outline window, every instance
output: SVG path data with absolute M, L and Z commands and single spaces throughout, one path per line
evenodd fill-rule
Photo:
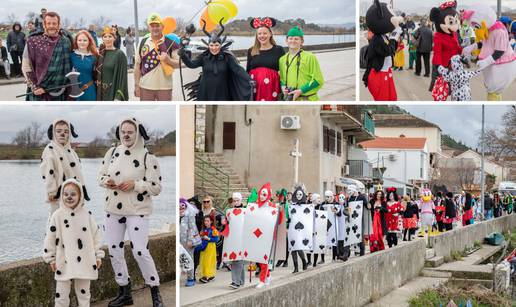
M 224 122 L 223 125 L 223 149 L 226 150 L 233 150 L 235 149 L 236 137 L 236 126 L 235 122 Z
M 324 126 L 323 127 L 323 151 L 325 152 L 329 152 L 329 131 L 328 127 Z
M 328 133 L 329 137 L 329 151 L 331 154 L 335 154 L 336 150 L 336 143 L 336 131 L 332 129 L 329 129 Z
M 339 132 L 337 132 L 337 156 L 341 156 L 342 152 L 342 134 Z

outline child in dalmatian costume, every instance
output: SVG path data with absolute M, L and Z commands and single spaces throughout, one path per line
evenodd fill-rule
M 502 22 L 496 20 L 496 14 L 493 9 L 486 4 L 475 4 L 471 9 L 464 12 L 464 18 L 470 22 L 479 32 L 487 33 L 487 37 L 481 42 L 472 45 L 465 48 L 462 54 L 469 58 L 474 50 L 480 49 L 479 60 L 477 64 L 484 75 L 484 83 L 488 93 L 487 100 L 492 101 L 497 101 L 502 100 L 502 92 L 509 87 L 516 78 L 516 52 L 511 48 L 509 40 L 509 34 Z
M 60 202 L 60 207 L 51 216 L 44 243 L 44 251 L 43 258 L 45 262 L 50 264 L 56 282 L 55 307 L 67 307 L 71 304 L 69 296 L 72 280 L 73 280 L 79 307 L 85 307 L 90 306 L 90 281 L 98 279 L 98 271 L 101 265 L 101 260 L 104 256 L 104 252 L 101 248 L 101 232 L 95 221 L 92 214 L 84 208 L 84 195 L 81 183 L 74 179 L 68 179 L 56 190 L 56 197 Z
M 58 189 L 66 179 L 72 178 L 84 183 L 80 160 L 71 145 L 70 136 L 74 137 L 78 137 L 72 124 L 63 119 L 56 119 L 49 127 L 47 131 L 47 135 L 50 142 L 44 149 L 42 154 L 40 168 L 43 181 L 44 180 L 46 195 L 46 200 L 50 205 L 50 215 L 57 210 L 59 201 L 56 196 Z M 82 191 L 86 200 L 89 200 L 86 188 L 82 185 Z
M 180 210 L 180 242 L 186 254 L 180 256 L 181 264 L 184 264 L 186 269 L 187 277 L 186 287 L 190 287 L 195 285 L 194 263 L 193 262 L 194 248 L 202 243 L 196 224 L 195 217 L 199 210 L 195 206 L 191 204 L 184 198 L 180 198 L 179 204 Z M 188 261 L 188 268 L 186 265 Z
M 470 71 L 465 70 L 464 65 L 462 62 L 462 59 L 460 55 L 454 55 L 450 61 L 450 65 L 451 69 L 448 69 L 442 66 L 439 66 L 438 69 L 439 74 L 443 76 L 444 80 L 448 82 L 450 86 L 451 96 L 451 101 L 471 101 L 471 94 L 470 79 L 479 74 L 480 70 Z
M 116 130 L 116 137 L 122 142 L 119 146 L 109 149 L 104 158 L 97 179 L 100 186 L 105 188 L 106 235 L 116 281 L 120 287 L 118 296 L 109 303 L 108 307 L 121 306 L 132 302 L 130 279 L 124 255 L 124 236 L 127 231 L 133 255 L 141 271 L 146 284 L 150 286 L 153 304 L 154 307 L 163 305 L 159 292 L 159 278 L 155 264 L 149 250 L 149 216 L 152 212 L 152 196 L 158 196 L 161 191 L 161 178 L 159 165 L 156 157 L 148 152 L 145 146 L 145 141 L 149 139 L 143 125 L 133 117 L 122 121 Z

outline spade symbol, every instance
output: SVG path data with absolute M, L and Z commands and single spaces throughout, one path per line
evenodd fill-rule
M 316 219 L 317 218 L 319 217 L 317 211 L 315 214 Z
M 290 243 L 293 247 L 295 243 L 295 240 L 291 240 Z
M 303 212 L 306 214 L 309 214 L 311 210 L 309 208 L 305 208 Z
M 348 241 L 348 237 L 346 237 L 345 239 L 346 243 Z
M 358 210 L 362 209 L 361 208 L 361 205 L 357 205 L 356 208 Z
M 295 225 L 295 229 L 297 230 L 301 230 L 304 229 L 304 225 L 300 222 L 299 222 Z
M 296 213 L 296 209 L 294 208 L 291 209 L 291 214 L 295 214 Z
M 305 238 L 302 242 L 305 246 L 307 246 L 309 242 L 309 240 Z

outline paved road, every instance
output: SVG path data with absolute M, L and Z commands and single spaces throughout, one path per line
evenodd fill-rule
M 317 58 L 319 59 L 322 71 L 326 82 L 320 92 L 320 96 L 321 100 L 332 101 L 355 101 L 355 49 L 350 49 L 330 50 L 317 52 Z M 22 98 L 15 98 L 16 95 L 24 93 L 26 88 L 24 84 L 19 83 L 15 84 L 0 85 L 0 100 L 9 101 L 22 100 Z M 180 89 L 180 79 L 179 70 L 175 70 L 173 78 L 173 88 L 178 90 L 173 90 L 173 101 L 182 101 L 182 95 Z M 196 80 L 200 69 L 193 70 L 187 68 L 183 68 L 184 84 Z M 128 73 L 128 80 L 130 100 L 136 100 L 134 96 L 134 78 L 132 73 Z M 241 59 L 243 67 L 245 65 L 245 59 Z
M 402 71 L 394 71 L 394 79 L 398 97 L 398 101 L 433 101 L 431 94 L 428 90 L 430 83 L 430 78 L 414 76 L 414 70 L 408 70 L 408 59 L 409 55 L 408 48 L 405 51 L 405 69 Z M 471 80 L 472 96 L 472 101 L 485 101 L 487 98 L 487 93 L 484 84 L 484 79 L 483 74 L 480 74 Z M 372 101 L 373 99 L 367 88 L 366 89 L 361 80 L 364 73 L 364 69 L 360 69 L 360 73 L 359 80 L 360 84 L 359 91 L 359 97 L 361 101 Z M 516 82 L 514 82 L 509 88 L 505 90 L 503 97 L 503 101 L 516 101 Z M 365 43 L 364 35 L 361 35 L 360 43 L 363 47 Z M 424 67 L 423 69 L 422 75 L 424 74 Z

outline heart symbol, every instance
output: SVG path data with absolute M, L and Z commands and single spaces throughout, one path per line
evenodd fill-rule
M 301 230 L 304 229 L 304 225 L 300 222 L 299 222 L 295 225 L 295 229 L 297 230 Z
M 277 213 L 276 210 L 273 210 L 271 213 L 271 215 L 275 215 Z
M 229 257 L 230 260 L 235 260 L 237 256 L 235 252 L 232 252 Z
M 236 209 L 234 209 L 233 212 L 234 215 L 237 216 L 241 213 L 242 213 L 242 209 L 238 208 Z
M 303 213 L 308 214 L 312 211 L 308 208 L 305 208 L 303 212 Z
M 309 240 L 305 238 L 302 242 L 305 246 L 307 246 L 309 242 Z
M 249 211 L 254 211 L 255 207 L 253 206 L 249 208 L 251 210 Z
M 223 257 L 226 258 L 227 256 L 227 252 L 224 252 Z

